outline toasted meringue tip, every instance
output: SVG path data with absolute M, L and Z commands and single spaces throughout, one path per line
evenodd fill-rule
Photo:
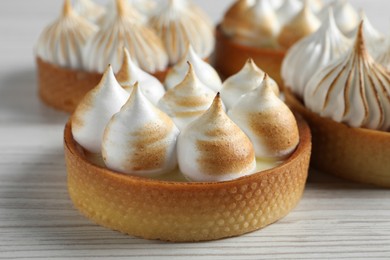
M 118 16 L 123 17 L 121 16 L 125 16 L 125 12 L 126 13 L 124 0 L 116 0 L 116 7 Z
M 66 16 L 70 14 L 73 10 L 72 5 L 70 0 L 65 0 L 63 5 L 63 9 L 62 12 L 63 16 Z
M 355 50 L 359 53 L 364 53 L 366 50 L 366 48 L 364 34 L 364 20 L 362 20 L 359 25 L 358 28 L 355 41 Z

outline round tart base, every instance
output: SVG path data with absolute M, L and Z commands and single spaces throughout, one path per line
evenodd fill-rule
M 102 74 L 98 73 L 87 72 L 80 70 L 75 70 L 63 68 L 46 62 L 39 58 L 37 58 L 38 79 L 39 95 L 42 101 L 48 105 L 59 110 L 69 112 L 73 112 L 85 94 L 97 85 L 101 79 Z M 152 74 L 163 82 L 167 72 L 167 70 Z
M 68 177 L 68 188 L 70 196 L 76 208 L 88 218 L 101 225 L 127 234 L 149 239 L 157 239 L 176 242 L 212 240 L 239 235 L 259 229 L 276 221 L 288 214 L 298 203 L 302 195 L 307 177 L 311 148 L 311 139 L 310 130 L 304 121 L 299 120 L 300 144 L 290 158 L 276 168 L 237 179 L 232 181 L 209 183 L 197 183 L 171 182 L 131 176 L 115 172 L 95 165 L 87 161 L 83 150 L 75 141 L 72 136 L 70 122 L 66 125 L 64 135 L 64 146 Z
M 312 131 L 313 139 L 313 150 L 311 162 L 314 167 L 318 169 L 335 175 L 343 178 L 363 183 L 373 184 L 385 187 L 390 187 L 390 133 L 368 129 L 356 128 L 351 128 L 344 124 L 336 122 L 330 119 L 321 117 L 307 109 L 287 88 L 285 92 L 286 98 L 286 103 L 295 111 L 301 114 L 308 122 Z
M 216 45 L 214 57 L 214 66 L 221 75 L 226 78 L 238 72 L 244 65 L 248 58 L 252 58 L 259 68 L 260 68 L 272 77 L 277 82 L 279 86 L 283 85 L 280 73 L 281 69 L 281 64 L 287 51 L 278 49 L 265 49 L 241 45 L 234 42 L 222 32 L 221 27 L 217 25 L 216 32 Z

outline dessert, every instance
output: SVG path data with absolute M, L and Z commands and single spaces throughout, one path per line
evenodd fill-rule
M 184 176 L 193 181 L 223 181 L 235 179 L 247 175 L 251 174 L 255 171 L 256 165 L 255 153 L 253 145 L 243 131 L 228 117 L 224 111 L 220 96 L 218 94 L 209 109 L 201 116 L 189 124 L 189 126 L 183 129 L 179 137 L 177 146 L 178 148 L 178 158 L 180 169 Z
M 105 23 L 100 29 L 88 42 L 85 47 L 84 54 L 84 66 L 86 70 L 91 71 L 102 72 L 108 64 L 112 64 L 114 71 L 118 71 L 123 58 L 123 48 L 126 47 L 129 51 L 131 56 L 140 68 L 152 73 L 159 71 L 163 71 L 167 66 L 168 62 L 168 58 L 163 45 L 160 39 L 152 29 L 139 20 L 136 10 L 129 12 L 130 8 L 124 5 L 124 0 L 116 0 L 116 16 L 110 19 L 105 19 Z
M 320 23 L 310 9 L 310 1 L 301 2 L 287 1 L 276 11 L 272 6 L 269 0 L 258 0 L 254 1 L 238 0 L 229 8 L 216 31 L 215 66 L 218 71 L 225 77 L 235 74 L 240 69 L 239 65 L 244 63 L 249 56 L 268 74 L 281 86 L 282 81 L 280 75 L 280 67 L 286 51 L 292 43 L 313 32 L 318 28 Z
M 121 67 L 116 76 L 118 81 L 120 85 L 124 88 L 131 94 L 133 86 L 136 82 L 141 86 L 142 91 L 149 101 L 156 105 L 161 98 L 165 93 L 165 89 L 160 81 L 152 75 L 146 72 L 141 69 L 133 62 L 127 49 L 124 47 L 124 52 L 123 59 Z
M 272 88 L 271 81 L 266 73 L 264 79 L 258 87 L 242 96 L 234 106 L 229 110 L 228 114 L 232 119 L 248 136 L 254 145 L 256 157 L 271 160 L 280 160 L 289 156 L 295 149 L 299 142 L 299 136 L 297 124 L 294 116 L 288 107 L 277 96 Z
M 84 148 L 90 152 L 95 153 L 101 152 L 101 146 L 104 130 L 108 122 L 115 113 L 117 113 L 124 104 L 129 96 L 128 92 L 120 86 L 115 77 L 111 66 L 108 66 L 99 84 L 85 95 L 79 105 L 76 109 L 72 116 L 72 132 L 76 141 L 81 144 Z
M 330 9 L 332 9 L 334 13 L 335 19 L 337 26 L 343 34 L 348 35 L 358 26 L 359 22 L 359 18 L 358 14 L 354 8 L 349 2 L 348 0 L 339 0 L 337 1 L 331 1 L 328 5 L 324 7 L 318 15 L 322 20 L 326 19 Z M 354 34 L 350 36 L 354 37 Z
M 235 104 L 242 96 L 256 88 L 261 84 L 264 78 L 265 74 L 255 63 L 252 59 L 248 59 L 245 64 L 239 72 L 226 79 L 223 83 L 223 86 L 221 90 L 221 96 L 227 108 L 228 109 L 232 108 Z M 279 88 L 277 84 L 274 80 L 270 79 L 269 78 L 269 82 L 275 94 L 279 95 Z
M 210 89 L 201 82 L 197 76 L 190 62 L 188 62 L 188 71 L 183 81 L 173 88 L 169 89 L 161 99 L 158 104 L 158 107 L 169 115 L 173 120 L 178 128 L 182 130 L 192 121 L 204 113 L 210 106 L 216 94 L 217 93 Z
M 338 59 L 332 61 L 326 66 L 316 72 L 304 88 L 303 104 L 290 93 L 287 93 L 287 102 L 307 119 L 313 130 L 313 165 L 324 171 L 352 180 L 381 186 L 390 187 L 390 163 L 388 159 L 390 155 L 390 75 L 382 66 L 375 62 L 368 51 L 364 38 L 364 25 L 363 21 L 359 27 L 352 48 Z
M 174 87 L 178 84 L 184 79 L 187 72 L 188 66 L 187 62 L 191 63 L 196 74 L 200 81 L 208 87 L 216 92 L 220 90 L 222 86 L 221 80 L 218 74 L 214 68 L 209 64 L 200 58 L 192 47 L 193 46 L 189 45 L 185 56 L 174 66 L 169 70 L 166 76 L 165 82 L 165 86 L 169 89 Z
M 167 50 L 170 64 L 175 64 L 183 58 L 187 51 L 188 45 L 192 46 L 198 55 L 202 58 L 208 58 L 213 50 L 215 42 L 213 34 L 214 30 L 211 22 L 204 12 L 198 8 L 194 8 L 194 5 L 190 1 L 176 0 L 169 0 L 151 17 L 149 22 L 152 28 L 156 31 L 157 35 L 161 38 L 166 50 Z
M 103 159 L 108 168 L 117 171 L 135 175 L 147 177 L 154 176 L 171 171 L 177 166 L 176 151 L 176 141 L 179 131 L 170 118 L 164 113 L 152 105 L 144 96 L 136 83 L 129 99 L 119 112 L 112 117 L 105 128 L 102 145 L 102 153 Z
M 293 135 L 287 149 L 284 145 L 276 148 L 279 152 L 274 153 L 273 149 L 264 149 L 264 153 L 271 155 L 267 159 L 256 156 L 256 147 L 262 146 L 261 142 L 269 133 L 264 132 L 260 138 L 252 140 L 232 121 L 224 111 L 221 99 L 218 94 L 209 108 L 191 122 L 179 132 L 173 120 L 147 100 L 143 94 L 141 86 L 133 86 L 132 94 L 126 103 L 120 110 L 101 102 L 100 95 L 105 91 L 112 91 L 104 94 L 112 97 L 109 104 L 115 99 L 120 103 L 129 95 L 112 78 L 113 74 L 109 67 L 102 82 L 111 83 L 110 87 L 101 84 L 87 94 L 85 100 L 86 104 L 80 103 L 76 111 L 84 117 L 73 115 L 65 129 L 65 155 L 67 163 L 69 194 L 76 207 L 89 218 L 104 226 L 129 234 L 145 238 L 175 241 L 196 241 L 216 239 L 238 235 L 258 229 L 276 221 L 288 213 L 298 202 L 302 194 L 307 174 L 311 147 L 310 132 L 306 124 L 299 117 L 296 122 L 291 112 L 287 112 L 271 89 L 267 76 L 259 87 L 264 103 L 263 107 L 253 103 L 252 91 L 248 95 L 248 106 L 241 110 L 237 104 L 232 110 L 232 114 L 237 113 L 245 118 L 251 118 L 251 106 L 257 115 L 264 113 L 261 120 L 270 122 L 274 127 L 283 125 L 285 120 L 293 124 L 298 131 L 299 137 L 295 136 L 294 128 L 288 128 Z M 91 154 L 91 148 L 83 147 L 90 144 L 76 137 L 80 126 L 91 127 L 91 113 L 85 113 L 82 108 L 89 105 L 98 107 L 87 111 L 106 111 L 114 115 L 108 120 L 98 115 L 96 126 L 95 145 L 101 148 L 101 154 Z M 207 93 L 207 87 L 196 81 L 196 70 L 189 68 L 186 78 L 175 88 L 167 91 L 169 93 L 182 88 L 193 89 L 195 93 Z M 282 122 L 275 123 L 275 119 L 265 118 L 274 112 L 286 114 Z M 107 124 L 102 138 L 99 130 L 103 121 Z M 266 122 L 256 130 L 267 129 Z M 179 167 L 175 169 L 176 159 Z M 153 175 L 159 177 L 147 178 Z M 296 147 L 297 137 L 299 141 Z
M 282 27 L 277 40 L 280 45 L 286 49 L 290 48 L 292 45 L 301 39 L 315 32 L 320 27 L 321 23 L 316 16 L 311 10 L 307 2 L 306 1 L 300 12 L 299 12 L 294 16 Z
M 287 53 L 282 65 L 281 74 L 285 84 L 298 98 L 302 98 L 304 90 L 308 82 L 315 72 L 322 68 L 330 62 L 338 58 L 349 50 L 351 44 L 350 40 L 346 38 L 338 28 L 335 22 L 332 9 L 331 8 L 326 19 L 323 23 L 319 30 L 294 45 Z M 302 64 L 307 64 L 306 66 L 302 66 Z
M 211 53 L 213 44 L 212 31 L 205 28 L 211 28 L 203 11 L 193 4 L 184 0 L 174 6 L 188 6 L 178 18 L 181 22 L 199 20 L 196 24 L 203 32 L 202 41 L 198 38 L 193 36 L 189 39 L 180 38 L 173 46 L 164 46 L 162 40 L 155 30 L 148 23 L 148 17 L 137 10 L 134 5 L 125 0 L 110 0 L 107 10 L 89 0 L 77 0 L 75 3 L 77 10 L 73 9 L 69 0 L 65 0 L 62 14 L 57 20 L 43 31 L 37 43 L 36 50 L 36 59 L 38 71 L 38 83 L 40 97 L 45 103 L 57 109 L 72 112 L 85 94 L 98 83 L 107 65 L 111 64 L 115 73 L 117 73 L 123 60 L 123 48 L 126 47 L 130 53 L 133 62 L 143 70 L 163 81 L 170 65 L 175 65 L 174 61 L 182 52 L 177 52 L 176 44 L 187 48 L 188 40 L 193 43 L 200 55 L 207 60 L 205 56 Z M 156 19 L 153 26 L 164 29 L 164 25 L 160 25 L 164 20 Z M 145 5 L 151 6 L 148 0 L 137 7 Z M 207 38 L 207 43 L 203 41 Z

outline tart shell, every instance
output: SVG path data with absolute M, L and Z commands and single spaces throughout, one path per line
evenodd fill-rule
M 321 117 L 307 109 L 292 93 L 287 87 L 285 91 L 286 99 L 286 103 L 296 112 L 300 113 L 308 122 L 312 131 L 313 137 L 313 152 L 311 162 L 315 168 L 340 177 L 358 182 L 372 184 L 385 187 L 390 187 L 390 132 L 385 132 L 360 128 L 353 128 L 341 123 L 336 122 L 330 119 Z
M 214 57 L 214 65 L 218 72 L 225 78 L 226 78 L 238 72 L 246 62 L 248 58 L 252 58 L 258 67 L 260 68 L 268 74 L 277 82 L 279 86 L 283 86 L 283 82 L 280 74 L 282 62 L 287 51 L 280 49 L 273 49 L 259 48 L 241 45 L 234 42 L 222 32 L 221 27 L 217 25 L 216 30 L 216 45 Z
M 39 58 L 36 59 L 38 74 L 38 80 L 39 96 L 44 103 L 56 109 L 72 113 L 85 94 L 97 85 L 101 79 L 102 74 L 64 68 L 46 62 Z M 166 71 L 157 72 L 153 75 L 163 82 L 167 73 L 167 69 Z
M 73 139 L 70 122 L 66 125 L 64 135 L 64 146 L 67 169 L 68 190 L 75 207 L 84 215 L 98 224 L 127 234 L 149 239 L 157 239 L 176 242 L 212 240 L 239 235 L 262 228 L 278 220 L 288 214 L 297 204 L 302 196 L 307 176 L 311 150 L 311 136 L 309 127 L 303 120 L 299 120 L 300 143 L 295 152 L 284 162 L 275 168 L 231 181 L 210 183 L 191 183 L 162 181 L 127 175 L 119 173 L 94 165 L 87 160 L 82 148 Z

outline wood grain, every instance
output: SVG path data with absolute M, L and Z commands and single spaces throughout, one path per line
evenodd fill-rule
M 67 118 L 66 114 L 49 109 L 39 102 L 37 94 L 33 46 L 42 27 L 57 16 L 62 1 L 37 0 L 32 1 L 15 0 L 0 2 L 0 49 L 2 60 L 0 64 L 0 259 L 130 259 L 247 259 L 365 259 L 369 258 L 390 259 L 390 191 L 345 181 L 312 171 L 302 200 L 296 209 L 282 220 L 262 230 L 239 237 L 211 242 L 174 244 L 144 240 L 124 235 L 98 226 L 81 216 L 73 207 L 67 194 L 65 166 L 62 149 L 62 130 Z M 384 30 L 388 24 L 386 13 L 390 6 L 390 2 L 374 0 L 370 1 L 352 1 L 367 7 L 367 12 L 375 25 L 381 25 Z M 211 2 L 198 0 L 201 5 L 213 5 L 212 13 L 219 15 L 228 2 L 222 1 Z

